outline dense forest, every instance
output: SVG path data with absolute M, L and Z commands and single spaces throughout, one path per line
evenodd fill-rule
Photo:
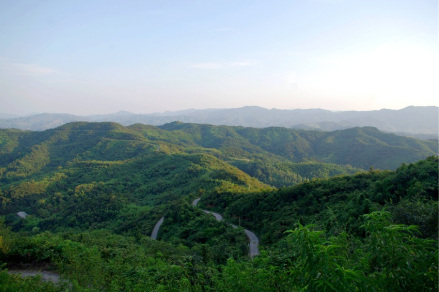
M 272 128 L 252 128 L 173 123 L 157 127 L 138 124 L 127 127 L 114 123 L 97 123 L 75 122 L 54 129 L 38 132 L 7 129 L 0 130 L 0 291 L 321 291 L 438 291 L 438 172 L 437 141 L 421 140 L 384 133 L 369 127 L 326 132 Z M 7 271 L 29 267 L 55 271 L 62 276 L 59 283 L 44 282 L 40 277 L 22 278 Z M 249 258 L 248 241 L 243 228 L 253 230 L 259 237 L 261 254 Z M 150 238 L 154 226 L 162 216 L 164 220 L 156 241 Z M 223 214 L 225 220 L 217 221 L 206 209 Z M 191 202 L 198 197 L 200 203 L 195 207 Z M 16 215 L 25 211 L 25 218 Z

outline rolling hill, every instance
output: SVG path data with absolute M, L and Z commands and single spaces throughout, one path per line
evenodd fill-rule
M 98 123 L 77 122 L 41 132 L 13 130 L 0 130 L 0 153 L 1 173 L 7 173 L 8 180 L 24 178 L 41 171 L 49 171 L 66 166 L 70 163 L 84 161 L 125 161 L 159 153 L 166 155 L 177 154 L 185 154 L 189 155 L 200 154 L 212 156 L 227 164 L 238 168 L 268 184 L 279 186 L 292 184 L 316 177 L 325 177 L 336 175 L 350 174 L 372 167 L 380 169 L 394 169 L 402 163 L 410 163 L 437 154 L 437 141 L 426 141 L 384 133 L 369 127 L 327 132 L 296 130 L 281 128 L 266 128 L 262 129 L 238 127 L 191 124 L 176 122 L 157 127 L 138 124 L 127 127 L 114 123 Z

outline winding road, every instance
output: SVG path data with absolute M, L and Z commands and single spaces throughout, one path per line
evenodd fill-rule
M 160 228 L 164 221 L 164 217 L 162 217 L 156 224 L 153 230 L 151 235 L 151 239 L 157 240 L 155 239 L 157 239 L 157 235 Z
M 247 229 L 244 229 L 244 231 L 249 239 L 250 243 L 249 244 L 249 251 L 250 257 L 255 257 L 253 256 L 259 255 L 259 250 L 258 246 L 259 244 L 259 240 L 255 234 L 251 231 Z
M 249 239 L 250 243 L 249 244 L 249 256 L 252 257 L 259 255 L 259 249 L 258 244 L 259 246 L 259 240 L 255 234 L 251 231 L 247 229 L 243 229 L 245 233 Z M 211 214 L 219 221 L 223 220 L 223 217 L 219 213 L 213 212 L 206 210 L 202 210 L 203 212 Z M 193 201 L 192 206 L 196 206 L 201 198 L 198 198 Z M 237 228 L 237 226 L 232 224 L 230 224 L 233 228 Z
M 255 234 L 251 231 L 247 229 L 244 229 L 244 231 L 247 236 L 249 240 L 249 256 L 252 257 L 259 255 L 259 240 Z M 164 221 L 164 217 L 162 217 L 156 224 L 151 235 L 151 239 L 157 240 L 156 239 L 160 228 Z M 206 210 L 201 210 L 204 212 L 208 214 L 212 214 L 216 219 L 218 221 L 222 221 L 223 219 L 222 215 L 218 213 Z M 200 200 L 202 198 L 197 198 L 192 202 L 192 206 L 196 206 Z M 238 228 L 235 224 L 229 224 L 234 228 Z
M 221 215 L 218 213 L 210 211 L 205 210 L 201 210 L 204 212 L 208 214 L 212 214 L 216 219 L 218 221 L 224 220 L 223 219 L 222 215 Z
M 202 198 L 198 198 L 196 199 L 192 202 L 192 206 L 196 206 L 200 200 Z

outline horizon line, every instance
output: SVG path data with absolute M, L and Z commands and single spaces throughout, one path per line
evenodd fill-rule
M 424 106 L 409 105 L 399 109 L 382 108 L 378 109 L 370 110 L 332 110 L 321 108 L 291 108 L 287 109 L 281 108 L 270 108 L 254 105 L 247 106 L 238 107 L 210 108 L 203 108 L 199 109 L 195 108 L 189 108 L 181 110 L 168 110 L 159 112 L 141 113 L 136 113 L 129 111 L 125 110 L 121 110 L 113 112 L 104 113 L 84 114 L 80 114 L 64 112 L 38 112 L 19 114 L 3 112 L 0 112 L 0 116 L 9 116 L 11 117 L 1 118 L 0 119 L 10 119 L 35 116 L 47 114 L 68 115 L 83 117 L 94 116 L 100 116 L 121 114 L 121 113 L 133 115 L 162 115 L 188 112 L 201 111 L 231 110 L 235 110 L 249 108 L 257 108 L 267 110 L 291 111 L 302 110 L 306 111 L 307 110 L 319 110 L 333 112 L 370 112 L 384 110 L 392 110 L 397 111 L 413 107 L 434 107 L 439 108 L 439 106 L 434 105 Z

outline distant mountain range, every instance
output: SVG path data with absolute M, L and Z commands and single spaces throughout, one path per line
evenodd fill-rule
M 438 139 L 438 118 L 439 108 L 435 106 L 422 107 L 418 106 L 412 106 L 399 110 L 392 110 L 386 109 L 370 111 L 341 111 L 337 112 L 320 109 L 297 109 L 291 110 L 269 109 L 253 106 L 239 108 L 229 109 L 216 109 L 190 110 L 149 114 L 135 114 L 123 111 L 112 114 L 100 115 L 80 116 L 67 114 L 51 113 L 37 114 L 24 117 L 11 117 L 0 113 L 0 128 L 13 128 L 39 131 L 57 127 L 66 123 L 78 121 L 97 122 L 115 122 L 126 126 L 138 123 L 152 125 L 161 125 L 171 122 L 178 121 L 188 123 L 253 127 L 259 128 L 272 127 L 283 127 L 299 129 L 312 129 L 326 131 L 332 131 L 356 127 L 373 126 L 382 131 L 395 133 L 425 139 Z

